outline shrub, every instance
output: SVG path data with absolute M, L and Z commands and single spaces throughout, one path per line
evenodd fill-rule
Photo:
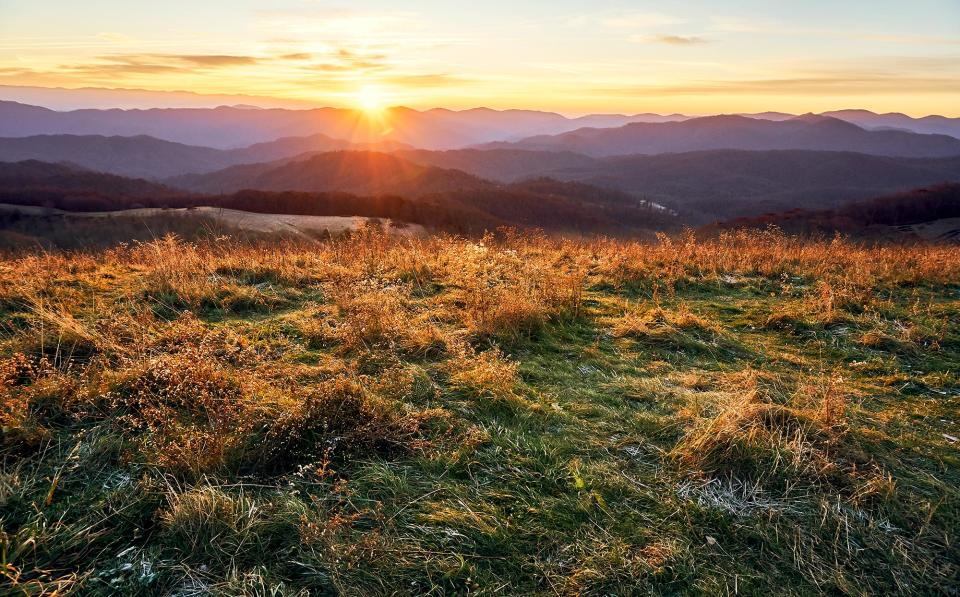
M 266 426 L 261 436 L 252 436 L 253 444 L 247 446 L 248 457 L 261 472 L 275 474 L 290 470 L 300 464 L 355 455 L 391 454 L 407 449 L 419 433 L 419 422 L 415 416 L 406 416 L 391 404 L 370 394 L 354 379 L 340 376 L 320 384 L 282 412 Z
M 196 478 L 205 473 L 222 469 L 256 422 L 251 416 L 252 404 L 241 381 L 202 351 L 187 346 L 182 352 L 154 357 L 122 374 L 102 397 L 117 415 L 122 432 L 137 437 L 151 462 L 175 474 Z

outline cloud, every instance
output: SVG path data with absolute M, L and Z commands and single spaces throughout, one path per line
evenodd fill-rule
M 634 41 L 680 46 L 700 45 L 710 43 L 708 39 L 698 36 L 670 35 L 662 35 L 660 36 L 634 36 Z
M 92 63 L 68 64 L 59 67 L 62 72 L 95 76 L 107 76 L 131 74 L 151 74 L 185 72 L 193 72 L 198 69 L 214 69 L 258 64 L 261 60 L 251 56 L 216 54 L 124 54 L 97 56 Z
M 350 73 L 362 71 L 370 71 L 383 70 L 387 65 L 376 62 L 367 62 L 360 61 L 348 64 L 323 62 L 310 64 L 302 67 L 305 70 L 327 72 L 331 73 L 340 72 Z
M 400 86 L 427 87 L 436 87 L 459 86 L 465 85 L 471 83 L 471 80 L 463 77 L 442 73 L 433 73 L 431 74 L 420 74 L 398 75 L 393 76 L 382 79 L 384 82 Z
M 309 60 L 314 56 L 309 53 L 304 53 L 292 53 L 284 54 L 277 56 L 278 59 L 283 60 L 298 61 Z
M 251 56 L 225 55 L 153 55 L 159 58 L 168 58 L 200 66 L 213 67 L 224 67 L 250 65 L 256 64 L 261 60 Z
M 307 70 L 327 72 L 351 72 L 384 70 L 389 66 L 387 54 L 380 52 L 363 52 L 341 47 L 326 56 L 325 60 L 306 65 L 302 68 Z
M 123 43 L 135 41 L 134 38 L 121 33 L 111 32 L 100 32 L 96 37 L 103 40 L 112 42 Z
M 89 63 L 69 64 L 61 65 L 58 70 L 62 73 L 95 77 L 115 77 L 129 75 L 156 74 L 181 72 L 185 70 L 184 65 L 144 60 L 139 58 L 125 57 L 110 57 L 108 58 L 101 58 Z

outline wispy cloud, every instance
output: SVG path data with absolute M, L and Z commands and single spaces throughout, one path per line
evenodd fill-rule
M 703 37 L 690 35 L 665 35 L 651 36 L 639 35 L 631 38 L 634 41 L 645 43 L 655 43 L 678 46 L 689 46 L 700 45 L 709 43 L 709 40 Z
M 339 48 L 328 53 L 319 61 L 303 66 L 307 70 L 329 72 L 341 72 L 352 73 L 385 70 L 389 66 L 388 57 L 385 53 L 356 50 L 345 48 Z
M 258 63 L 260 59 L 250 56 L 224 55 L 153 55 L 159 58 L 166 58 L 198 66 L 209 67 L 222 67 L 252 65 Z
M 123 43 L 130 43 L 136 40 L 135 39 L 127 35 L 121 33 L 113 32 L 102 32 L 97 35 L 97 38 L 110 42 Z
M 54 70 L 66 74 L 96 77 L 110 77 L 132 75 L 175 73 L 184 71 L 187 67 L 182 63 L 167 61 L 154 60 L 141 56 L 112 56 L 97 58 L 90 62 L 64 64 Z
M 392 76 L 384 78 L 384 82 L 400 86 L 429 87 L 437 87 L 460 86 L 472 83 L 471 79 L 465 77 L 453 75 L 445 73 L 434 73 L 432 74 L 421 74 L 399 75 Z

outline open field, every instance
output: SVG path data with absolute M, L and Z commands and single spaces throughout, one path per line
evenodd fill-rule
M 388 238 L 366 227 L 352 236 L 316 242 L 191 244 L 172 238 L 96 252 L 12 255 L 0 260 L 0 425 L 0 594 L 293 595 L 466 594 L 615 595 L 650 594 L 958 594 L 960 586 L 960 246 L 862 247 L 840 241 L 798 240 L 772 232 L 724 233 L 714 241 L 663 237 L 659 243 L 525 239 Z
M 425 233 L 424 227 L 416 224 L 401 223 L 395 224 L 389 218 L 379 219 L 356 216 L 325 216 L 257 213 L 216 207 L 203 206 L 184 208 L 140 208 L 111 211 L 80 212 L 33 206 L 0 203 L 0 249 L 39 247 L 71 249 L 94 246 L 108 247 L 119 242 L 135 240 L 148 241 L 167 234 L 176 234 L 193 240 L 223 236 L 242 237 L 248 240 L 281 239 L 311 241 L 358 230 L 375 221 L 391 234 L 399 236 L 417 236 Z

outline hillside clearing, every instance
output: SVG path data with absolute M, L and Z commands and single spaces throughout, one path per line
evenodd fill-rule
M 306 244 L 190 244 L 173 238 L 97 252 L 13 255 L 0 262 L 2 419 L 0 523 L 6 590 L 28 594 L 469 594 L 924 594 L 956 592 L 960 563 L 960 443 L 960 247 L 862 247 L 838 241 L 799 240 L 772 233 L 727 233 L 706 242 L 684 237 L 651 244 L 520 239 L 389 238 L 367 227 L 351 236 Z

